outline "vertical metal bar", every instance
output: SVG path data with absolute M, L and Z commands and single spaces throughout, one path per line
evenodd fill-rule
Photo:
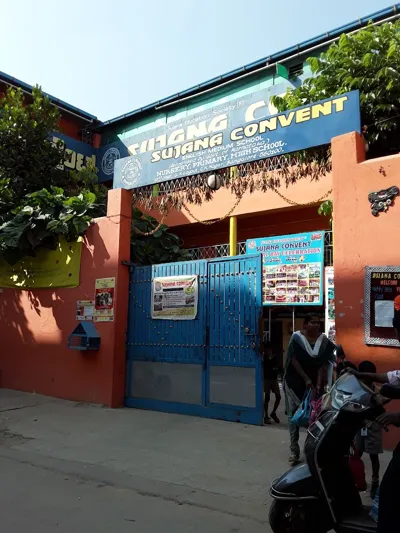
M 292 333 L 296 332 L 295 331 L 295 306 L 293 306 L 292 311 Z
M 230 221 L 229 230 L 229 254 L 231 257 L 237 255 L 237 218 L 236 216 L 232 216 L 229 220 Z

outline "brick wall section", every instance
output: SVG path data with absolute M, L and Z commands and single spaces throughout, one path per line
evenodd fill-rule
M 128 307 L 129 268 L 121 265 L 121 260 L 130 260 L 131 194 L 123 190 L 111 190 L 109 194 L 107 217 L 97 219 L 87 232 L 82 252 L 80 283 L 79 288 L 43 289 L 29 291 L 5 289 L 0 295 L 0 334 L 1 338 L 0 365 L 0 386 L 73 400 L 104 404 L 115 408 L 123 404 L 125 380 L 125 335 Z M 67 349 L 67 337 L 76 326 L 76 300 L 93 299 L 96 278 L 116 277 L 115 302 L 115 321 L 110 323 L 95 323 L 101 337 L 101 349 L 97 352 L 83 352 Z

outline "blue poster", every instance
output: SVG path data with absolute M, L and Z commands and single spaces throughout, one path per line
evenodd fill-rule
M 354 91 L 271 116 L 269 109 L 269 94 L 267 88 L 186 117 L 123 140 L 130 154 L 129 158 L 121 154 L 121 159 L 115 160 L 114 179 L 114 188 L 132 189 L 251 162 L 330 143 L 333 137 L 354 131 L 360 132 L 360 111 L 358 91 Z
M 262 253 L 263 259 L 263 305 L 322 305 L 323 301 L 324 236 L 324 230 L 315 232 L 246 240 L 246 254 Z

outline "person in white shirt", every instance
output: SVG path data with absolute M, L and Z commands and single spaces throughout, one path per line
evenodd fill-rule
M 400 441 L 394 450 L 392 459 L 388 466 L 381 483 L 379 491 L 379 502 L 378 525 L 377 533 L 392 533 L 399 530 L 395 525 L 398 521 L 398 511 L 400 508 Z M 400 370 L 395 370 L 384 374 L 364 373 L 351 369 L 347 370 L 359 379 L 364 379 L 379 383 L 387 384 L 400 388 Z M 385 430 L 391 425 L 400 428 L 400 412 L 390 412 L 380 416 L 376 419 Z

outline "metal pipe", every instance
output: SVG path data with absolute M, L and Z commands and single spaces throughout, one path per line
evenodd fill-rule
M 231 257 L 236 256 L 237 254 L 237 217 L 235 216 L 231 216 L 229 220 L 229 253 Z
M 306 50 L 307 51 L 298 52 L 286 58 L 282 61 L 278 61 L 264 66 L 251 72 L 246 73 L 233 79 L 227 81 L 221 84 L 194 94 L 162 105 L 154 108 L 157 111 L 202 95 L 218 89 L 227 85 L 235 82 L 246 77 L 254 75 L 262 71 L 275 66 L 278 64 L 283 64 L 288 61 L 305 53 L 305 52 L 309 53 L 313 51 L 324 47 L 340 39 L 341 36 L 338 36 Z M 400 14 L 397 14 L 372 24 L 373 26 L 384 23 L 396 18 L 399 18 Z M 359 28 L 346 34 L 347 35 L 351 35 L 358 32 L 364 28 Z

